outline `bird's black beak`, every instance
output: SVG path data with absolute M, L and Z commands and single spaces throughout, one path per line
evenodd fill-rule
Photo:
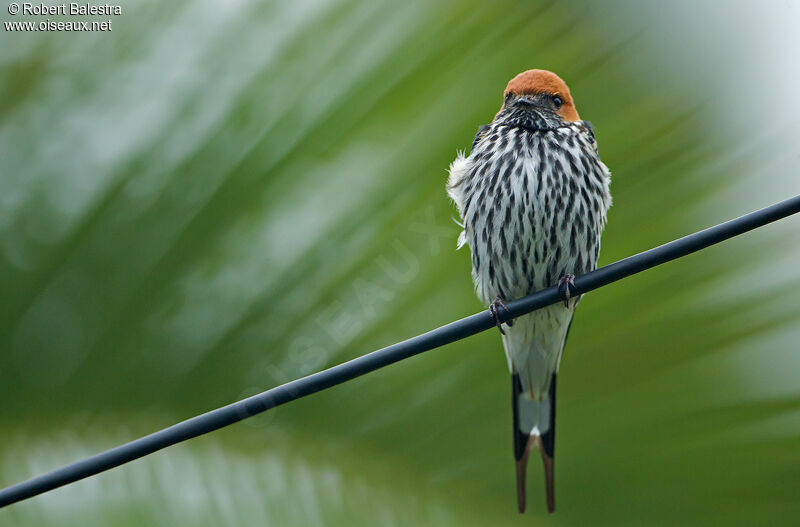
M 528 113 L 532 112 L 539 113 L 546 109 L 537 101 L 530 97 L 525 96 L 521 96 L 513 102 L 513 106 L 517 109 Z
M 527 97 L 524 96 L 517 98 L 514 103 L 516 105 L 522 108 L 528 108 L 532 107 L 536 105 L 534 101 Z

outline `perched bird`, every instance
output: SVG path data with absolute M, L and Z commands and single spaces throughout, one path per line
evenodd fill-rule
M 517 499 L 520 513 L 524 512 L 527 456 L 534 445 L 539 449 L 544 465 L 548 512 L 554 512 L 554 452 L 556 404 L 556 375 L 578 298 L 569 296 L 574 277 L 596 269 L 600 247 L 600 238 L 611 202 L 609 190 L 610 172 L 599 157 L 591 123 L 580 120 L 567 84 L 553 72 L 533 69 L 519 74 L 507 84 L 501 109 L 490 124 L 480 127 L 468 157 L 460 152 L 450 167 L 447 189 L 464 223 L 458 246 L 470 245 L 472 258 L 472 276 L 479 299 L 488 307 L 499 326 L 512 379 L 513 437 L 517 479 Z M 557 284 L 563 289 L 565 301 L 500 324 L 497 313 L 509 301 Z

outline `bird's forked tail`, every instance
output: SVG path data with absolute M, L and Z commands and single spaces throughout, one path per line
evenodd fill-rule
M 542 457 L 545 479 L 546 497 L 548 512 L 552 513 L 555 509 L 554 480 L 554 463 L 556 380 L 556 374 L 553 373 L 547 397 L 540 401 L 532 399 L 523 392 L 518 374 L 512 374 L 512 399 L 513 421 L 514 453 L 516 465 L 516 477 L 517 497 L 519 512 L 524 513 L 526 506 L 526 469 L 529 453 L 534 446 L 538 448 Z

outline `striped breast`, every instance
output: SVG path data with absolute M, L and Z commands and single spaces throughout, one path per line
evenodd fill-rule
M 473 276 L 478 296 L 486 305 L 497 296 L 504 300 L 512 300 L 557 283 L 560 277 L 568 274 L 581 275 L 596 268 L 600 245 L 600 237 L 611 200 L 609 192 L 610 172 L 600 159 L 591 128 L 583 122 L 575 122 L 550 130 L 532 130 L 495 123 L 483 132 L 468 158 L 461 155 L 451 164 L 448 191 L 456 203 L 464 225 L 461 241 L 471 245 Z

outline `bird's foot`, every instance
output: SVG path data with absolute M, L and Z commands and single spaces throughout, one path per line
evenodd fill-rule
M 495 323 L 501 334 L 506 335 L 502 327 L 502 323 L 499 318 L 498 314 L 500 309 L 504 310 L 508 314 L 509 312 L 507 307 L 501 298 L 498 295 L 490 304 L 488 307 L 491 317 Z M 509 320 L 505 322 L 509 327 L 513 326 L 513 320 L 509 319 Z
M 565 307 L 569 308 L 569 302 L 571 295 L 570 287 L 575 288 L 574 280 L 576 275 L 568 274 L 563 276 L 559 279 L 558 284 L 559 291 L 563 290 L 564 298 L 564 303 Z

